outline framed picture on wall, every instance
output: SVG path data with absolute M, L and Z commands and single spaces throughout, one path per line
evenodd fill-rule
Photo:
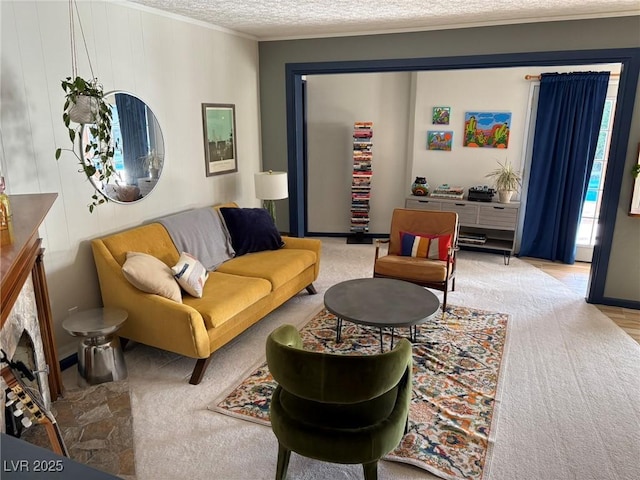
M 508 148 L 508 143 L 511 124 L 511 112 L 465 112 L 465 129 L 464 133 L 463 146 L 471 147 Z
M 450 121 L 450 107 L 433 107 L 432 118 L 432 123 L 434 124 L 449 125 Z
M 235 104 L 202 104 L 203 128 L 205 161 L 206 177 L 230 173 L 238 171 L 236 149 L 235 120 Z
M 427 131 L 427 150 L 434 150 L 451 151 L 453 134 L 453 131 Z

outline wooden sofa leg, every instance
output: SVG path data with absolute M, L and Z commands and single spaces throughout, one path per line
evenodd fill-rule
M 313 284 L 309 284 L 306 288 L 307 292 L 311 295 L 313 295 L 317 294 L 317 291 Z
M 212 354 L 208 357 L 203 359 L 198 359 L 197 361 L 191 377 L 189 383 L 193 385 L 198 385 L 201 381 L 208 366 L 212 358 Z
M 120 342 L 123 353 L 125 349 L 129 341 L 130 340 L 126 338 L 120 337 Z

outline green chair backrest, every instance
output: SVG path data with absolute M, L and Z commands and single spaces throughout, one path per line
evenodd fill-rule
M 318 402 L 347 404 L 363 402 L 378 397 L 396 387 L 400 382 L 408 368 L 411 373 L 412 363 L 411 342 L 402 338 L 392 350 L 381 354 L 365 355 L 357 355 L 335 354 L 309 351 L 302 348 L 302 341 L 296 328 L 291 325 L 284 325 L 271 332 L 266 343 L 266 354 L 270 372 L 283 389 L 299 397 Z

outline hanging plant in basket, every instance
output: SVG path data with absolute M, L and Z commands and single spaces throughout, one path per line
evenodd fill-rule
M 70 149 L 57 148 L 55 156 L 56 160 L 60 158 L 62 151 L 68 151 L 74 154 L 77 158 L 81 167 L 78 171 L 85 174 L 87 178 L 102 183 L 109 183 L 110 178 L 116 173 L 113 163 L 114 150 L 111 131 L 112 118 L 111 107 L 104 99 L 102 87 L 96 80 L 87 81 L 78 76 L 74 80 L 70 77 L 62 81 L 62 87 L 66 94 L 66 99 L 63 110 L 63 122 L 67 128 L 72 145 Z M 90 212 L 99 205 L 107 202 L 108 198 L 101 191 L 97 189 L 91 197 L 92 201 L 88 206 Z M 79 155 L 73 147 L 82 134 L 84 126 L 88 127 L 89 134 L 85 142 L 78 142 L 84 146 Z
M 112 176 L 117 174 L 113 164 L 114 148 L 112 140 L 112 113 L 110 105 L 104 100 L 103 88 L 94 76 L 81 22 L 75 1 L 69 0 L 69 12 L 71 47 L 72 75 L 60 83 L 65 93 L 65 99 L 62 118 L 72 144 L 71 148 L 58 148 L 54 154 L 57 161 L 64 150 L 73 153 L 78 160 L 81 167 L 78 171 L 85 175 L 94 185 L 108 183 Z M 91 73 L 91 80 L 86 80 L 77 74 L 77 56 L 75 42 L 75 16 L 76 14 Z M 96 188 L 91 202 L 88 206 L 90 213 L 100 204 L 106 203 L 109 199 L 102 191 Z M 74 147 L 77 140 L 80 146 L 77 151 Z M 83 141 L 79 140 L 84 133 Z M 84 130 L 86 126 L 88 134 Z

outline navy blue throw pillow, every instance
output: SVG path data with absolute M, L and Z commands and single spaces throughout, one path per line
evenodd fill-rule
M 247 253 L 280 249 L 284 244 L 278 230 L 267 210 L 262 208 L 233 208 L 221 207 L 220 211 L 223 217 L 229 233 L 233 247 L 237 256 L 243 255 Z

